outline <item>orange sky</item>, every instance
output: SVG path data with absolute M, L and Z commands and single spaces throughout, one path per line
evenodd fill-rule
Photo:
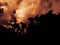
M 21 23 L 19 22 L 24 22 L 25 23 L 29 21 L 27 19 L 31 17 L 33 17 L 33 18 L 37 15 L 41 16 L 39 15 L 48 13 L 48 11 L 53 10 L 53 12 L 51 13 L 56 14 L 60 13 L 60 0 L 21 0 L 17 6 L 16 4 L 17 0 L 0 0 L 0 4 L 3 3 L 4 4 L 6 2 L 10 5 L 6 6 L 2 6 L 5 7 L 9 10 L 7 11 L 8 13 L 4 15 L 6 16 L 5 17 L 8 16 L 6 17 L 10 16 L 9 17 L 12 15 L 8 14 L 10 13 L 10 9 L 11 11 L 16 10 L 16 14 L 14 16 L 16 17 L 17 21 L 17 22 Z M 3 21 L 5 18 L 2 20 Z M 5 16 L 1 16 L 3 17 Z M 8 20 L 7 18 L 6 20 Z M 15 8 L 16 8 L 16 9 L 15 10 Z M 5 11 L 6 11 L 6 10 L 5 9 Z

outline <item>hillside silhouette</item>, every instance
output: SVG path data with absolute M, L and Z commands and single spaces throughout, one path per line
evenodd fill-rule
M 31 18 L 27 19 L 31 22 L 30 23 L 28 26 L 26 34 L 23 32 L 24 30 L 26 28 L 26 24 L 25 24 L 21 22 L 22 26 L 22 28 L 21 32 L 16 32 L 13 31 L 15 30 L 11 28 L 7 29 L 1 25 L 0 26 L 0 32 L 1 34 L 0 35 L 5 35 L 15 39 L 15 38 L 19 38 L 17 39 L 21 38 L 26 39 L 24 38 L 29 39 L 33 38 L 31 39 L 38 37 L 39 38 L 43 38 L 40 36 L 45 35 L 47 35 L 55 33 L 59 33 L 60 27 L 60 14 L 56 15 L 57 14 L 52 14 L 52 11 L 49 11 L 47 14 L 43 15 L 42 14 L 39 18 L 38 14 L 35 18 Z M 18 29 L 19 31 L 20 27 L 17 25 L 20 25 L 15 23 L 16 24 L 12 25 L 14 27 Z M 24 33 L 22 34 L 20 33 L 22 32 Z M 34 22 L 35 21 L 37 22 Z

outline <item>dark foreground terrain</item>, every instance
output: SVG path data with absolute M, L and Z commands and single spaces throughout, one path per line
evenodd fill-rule
M 45 15 L 43 15 L 40 17 L 36 16 L 33 20 L 33 18 L 31 18 L 28 19 L 30 22 L 29 26 L 28 26 L 26 34 L 23 32 L 23 29 L 24 29 L 26 25 L 23 25 L 23 28 L 22 30 L 23 34 L 16 32 L 15 33 L 13 29 L 7 29 L 0 25 L 0 40 L 1 38 L 4 39 L 15 39 L 28 40 L 37 39 L 35 40 L 43 38 L 44 39 L 47 35 L 47 38 L 53 36 L 51 37 L 56 36 L 57 36 L 59 32 L 60 28 L 60 14 L 56 15 L 51 13 L 53 12 L 51 11 Z M 34 23 L 34 21 L 37 21 L 37 23 Z M 19 26 L 15 24 L 17 28 Z

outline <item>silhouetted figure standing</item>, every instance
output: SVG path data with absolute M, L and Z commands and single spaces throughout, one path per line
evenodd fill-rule
M 26 24 L 22 22 L 19 23 L 23 26 L 22 27 L 21 32 L 24 33 L 24 29 L 26 28 Z

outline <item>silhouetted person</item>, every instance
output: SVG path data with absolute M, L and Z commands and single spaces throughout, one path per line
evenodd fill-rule
M 0 14 L 4 12 L 4 9 L 2 8 L 0 8 Z
M 22 22 L 19 23 L 22 25 L 21 33 L 22 31 L 24 34 L 24 29 L 26 28 L 26 24 Z

